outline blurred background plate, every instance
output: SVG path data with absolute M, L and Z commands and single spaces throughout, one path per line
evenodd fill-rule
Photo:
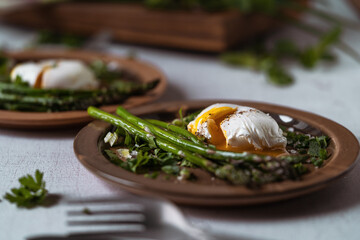
M 143 174 L 135 174 L 113 164 L 104 156 L 102 151 L 105 147 L 103 140 L 104 135 L 113 128 L 110 124 L 100 121 L 94 121 L 80 131 L 74 141 L 74 150 L 77 157 L 82 164 L 97 176 L 116 184 L 122 188 L 133 193 L 144 195 L 154 195 L 163 197 L 180 204 L 220 206 L 229 205 L 250 205 L 277 201 L 296 197 L 316 191 L 323 188 L 336 180 L 351 169 L 359 156 L 359 143 L 352 133 L 342 126 L 326 118 L 310 113 L 286 107 L 264 103 L 245 101 L 226 101 L 241 105 L 254 107 L 270 114 L 280 124 L 293 127 L 297 130 L 314 135 L 320 135 L 325 134 L 331 138 L 331 143 L 328 150 L 331 155 L 324 166 L 303 176 L 301 181 L 286 181 L 268 184 L 259 189 L 250 189 L 243 186 L 235 186 L 218 179 L 200 169 L 196 169 L 197 181 L 180 181 L 176 179 L 166 180 L 161 174 L 155 179 L 146 178 Z M 214 103 L 223 101 L 189 101 L 185 102 L 172 102 L 148 105 L 132 109 L 132 113 L 141 117 L 159 118 L 163 120 L 173 119 L 181 108 L 185 111 L 201 109 Z
M 144 95 L 130 97 L 120 104 L 126 108 L 130 108 L 154 101 L 162 95 L 166 89 L 167 81 L 163 73 L 155 67 L 150 64 L 136 60 L 129 59 L 98 53 L 85 51 L 71 50 L 28 50 L 30 51 L 7 52 L 6 55 L 18 61 L 35 61 L 52 58 L 59 59 L 78 59 L 83 61 L 89 63 L 95 60 L 101 60 L 105 62 L 116 62 L 124 69 L 137 76 L 140 82 L 150 82 L 153 80 L 158 78 L 160 81 L 156 87 Z M 8 110 L 0 110 L 0 127 L 30 129 L 37 129 L 61 127 L 84 124 L 92 120 L 85 111 L 70 111 L 49 113 L 6 111 Z M 115 105 L 103 106 L 100 108 L 109 112 L 114 112 L 118 104 Z
M 349 0 L 353 5 L 354 6 L 356 11 L 357 11 L 358 14 L 360 14 L 360 0 Z

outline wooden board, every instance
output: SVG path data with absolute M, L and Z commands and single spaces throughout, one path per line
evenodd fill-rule
M 41 29 L 48 29 L 85 35 L 93 35 L 102 31 L 109 31 L 114 39 L 123 42 L 156 46 L 212 52 L 220 52 L 235 46 L 242 42 L 250 39 L 257 35 L 273 30 L 276 25 L 275 21 L 268 17 L 259 15 L 245 16 L 235 11 L 231 11 L 216 13 L 212 13 L 188 11 L 160 11 L 150 10 L 136 4 L 96 3 L 76 3 L 66 2 L 64 3 L 26 6 L 4 13 L 3 21 L 17 25 Z

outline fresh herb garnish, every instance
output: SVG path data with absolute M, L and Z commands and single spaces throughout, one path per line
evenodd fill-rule
M 87 215 L 91 215 L 92 213 L 90 209 L 86 207 L 84 208 L 83 208 L 82 212 Z
M 196 118 L 196 116 L 202 111 L 198 110 L 200 111 L 197 111 L 187 115 L 188 116 L 182 116 L 183 115 L 181 111 L 181 116 L 180 113 L 179 111 L 179 118 L 173 120 L 172 123 L 173 124 L 177 126 L 185 128 L 188 124 Z
M 120 146 L 120 148 L 116 150 L 111 150 L 107 149 L 103 150 L 111 162 L 129 171 L 136 173 L 146 173 L 145 177 L 154 178 L 158 177 L 158 170 L 167 173 L 167 174 L 178 175 L 180 168 L 176 165 L 181 159 L 177 155 L 166 152 L 156 147 L 156 143 L 146 143 L 138 138 L 135 137 L 126 131 L 119 130 L 119 128 L 114 132 L 118 133 L 120 137 L 116 145 Z M 155 172 L 152 173 L 148 173 L 149 169 Z
M 116 80 L 122 79 L 123 77 L 123 73 L 118 67 L 115 63 L 110 63 L 110 64 L 100 60 L 95 60 L 90 64 L 90 68 L 92 69 L 95 74 L 96 78 L 106 83 L 110 83 Z
M 20 187 L 11 189 L 11 193 L 6 193 L 4 198 L 10 202 L 15 204 L 20 207 L 30 208 L 42 204 L 46 196 L 47 192 L 45 188 L 45 183 L 43 180 L 43 173 L 38 170 L 36 170 L 34 177 L 30 175 L 23 176 L 19 179 Z
M 306 68 L 313 68 L 322 61 L 334 61 L 335 57 L 329 52 L 329 47 L 338 40 L 341 32 L 341 28 L 337 27 L 320 38 L 319 42 L 312 46 L 302 49 L 294 44 L 296 43 L 289 40 L 280 40 L 276 42 L 272 48 L 265 49 L 264 44 L 257 45 L 253 51 L 235 52 L 226 53 L 221 56 L 222 61 L 233 66 L 246 68 L 264 73 L 270 83 L 277 85 L 288 85 L 294 82 L 294 80 L 290 73 L 286 69 L 284 63 L 290 61 L 299 63 Z
M 9 69 L 10 64 L 10 60 L 6 57 L 0 52 L 0 82 L 10 82 Z
M 160 172 L 155 171 L 155 172 L 143 174 L 145 175 L 143 176 L 151 179 L 156 179 L 158 177 L 159 173 Z
M 39 45 L 40 44 L 58 44 L 73 48 L 75 48 L 83 46 L 86 40 L 86 38 L 78 35 L 66 33 L 61 33 L 63 34 L 56 32 L 47 30 L 39 31 L 35 44 Z
M 311 163 L 318 167 L 322 167 L 323 163 L 329 156 L 327 149 L 330 140 L 328 136 L 311 137 L 311 136 L 295 132 L 285 131 L 285 135 L 287 138 L 287 145 L 295 150 L 301 154 L 309 154 Z
M 161 170 L 166 173 L 168 174 L 177 175 L 179 174 L 180 170 L 179 166 L 175 165 L 166 165 L 162 167 Z

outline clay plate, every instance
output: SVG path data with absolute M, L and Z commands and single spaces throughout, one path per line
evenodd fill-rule
M 200 205 L 244 205 L 257 204 L 287 199 L 310 193 L 320 189 L 331 183 L 350 170 L 354 165 L 359 155 L 359 143 L 350 131 L 338 124 L 326 118 L 310 113 L 282 106 L 256 102 L 238 101 L 226 101 L 232 103 L 254 107 L 270 114 L 280 124 L 293 127 L 298 130 L 315 135 L 328 135 L 331 139 L 331 143 L 328 149 L 331 155 L 323 167 L 304 175 L 301 181 L 287 181 L 268 184 L 257 190 L 252 190 L 242 186 L 232 186 L 218 179 L 214 180 L 208 173 L 201 173 L 198 181 L 194 182 L 171 180 L 166 180 L 160 176 L 155 179 L 151 179 L 127 171 L 110 163 L 102 153 L 104 147 L 103 140 L 104 135 L 113 127 L 109 124 L 101 121 L 92 122 L 80 131 L 74 141 L 74 149 L 77 157 L 84 166 L 96 175 L 108 181 L 115 183 L 124 189 L 137 194 L 146 195 L 157 195 L 181 204 Z M 195 101 L 191 102 L 171 102 L 144 106 L 132 109 L 131 112 L 141 117 L 159 118 L 165 120 L 173 119 L 181 106 L 184 110 L 197 110 L 214 103 L 223 101 Z
M 120 103 L 126 108 L 130 108 L 148 103 L 155 100 L 161 96 L 166 88 L 167 82 L 166 78 L 162 72 L 155 67 L 147 63 L 136 60 L 132 60 L 104 54 L 86 51 L 70 50 L 28 50 L 30 51 L 12 52 L 5 53 L 6 55 L 18 61 L 35 61 L 52 58 L 59 59 L 78 59 L 88 63 L 98 59 L 108 62 L 116 62 L 127 71 L 134 75 L 142 82 L 149 82 L 157 78 L 161 79 L 156 88 L 155 88 L 144 95 L 131 97 Z M 0 127 L 30 129 L 36 129 L 62 127 L 67 126 L 84 124 L 90 122 L 91 120 L 86 111 L 70 111 L 50 113 L 23 112 L 0 110 Z M 102 106 L 101 108 L 106 111 L 113 112 L 119 104 L 115 105 Z

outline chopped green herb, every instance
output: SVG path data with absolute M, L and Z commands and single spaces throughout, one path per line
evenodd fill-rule
M 26 87 L 30 86 L 29 85 L 29 83 L 24 81 L 23 80 L 19 75 L 17 75 L 14 82 L 14 85 Z
M 289 40 L 280 40 L 275 43 L 273 48 L 266 49 L 263 43 L 255 46 L 253 51 L 233 52 L 225 53 L 221 55 L 221 60 L 227 64 L 265 73 L 268 81 L 273 84 L 284 86 L 293 83 L 293 77 L 286 70 L 283 63 L 286 60 L 292 60 L 301 64 L 306 68 L 314 68 L 321 60 L 331 61 L 335 59 L 329 52 L 329 47 L 338 40 L 341 32 L 341 28 L 337 27 L 327 33 L 313 46 L 308 47 L 302 50 L 292 42 Z
M 329 48 L 330 46 L 338 41 L 341 33 L 341 27 L 337 27 L 332 30 L 321 37 L 319 42 L 317 44 L 306 49 L 300 54 L 300 61 L 305 68 L 313 68 L 322 60 L 334 60 L 334 57 L 330 54 L 329 53 Z
M 43 173 L 36 169 L 35 177 L 29 175 L 19 178 L 20 188 L 11 188 L 11 193 L 6 193 L 4 198 L 10 202 L 15 204 L 20 207 L 30 208 L 42 204 L 46 196 L 47 192 L 45 188 L 45 183 L 43 180 Z
M 150 173 L 147 173 L 143 175 L 148 178 L 155 179 L 158 177 L 159 173 L 160 172 L 154 172 Z
M 323 162 L 329 157 L 328 154 L 327 149 L 330 138 L 326 136 L 312 137 L 310 137 L 310 136 L 294 132 L 285 131 L 288 146 L 289 146 L 295 149 L 301 154 L 306 154 L 310 155 L 311 159 L 310 158 L 311 163 L 318 167 L 322 166 Z
M 82 212 L 87 215 L 91 215 L 92 213 L 90 209 L 86 207 L 84 208 L 83 208 Z
M 90 64 L 90 68 L 92 69 L 95 74 L 96 78 L 106 83 L 111 83 L 115 81 L 123 78 L 123 72 L 117 67 L 113 67 L 111 70 L 111 65 L 103 61 L 99 60 L 95 60 Z
M 178 166 L 174 165 L 167 165 L 165 166 L 164 166 L 160 169 L 164 172 L 168 174 L 177 175 L 179 174 L 180 170 L 180 169 Z
M 192 173 L 188 170 L 190 169 L 184 168 L 182 169 L 180 170 L 182 171 L 180 171 L 178 179 L 183 180 L 196 180 L 196 176 Z
M 86 40 L 86 38 L 77 35 L 66 33 L 60 33 L 47 30 L 39 31 L 36 42 L 37 45 L 42 44 L 59 44 L 64 45 L 68 47 L 74 48 L 83 46 Z
M 10 82 L 9 70 L 10 60 L 7 58 L 0 52 L 0 82 Z

